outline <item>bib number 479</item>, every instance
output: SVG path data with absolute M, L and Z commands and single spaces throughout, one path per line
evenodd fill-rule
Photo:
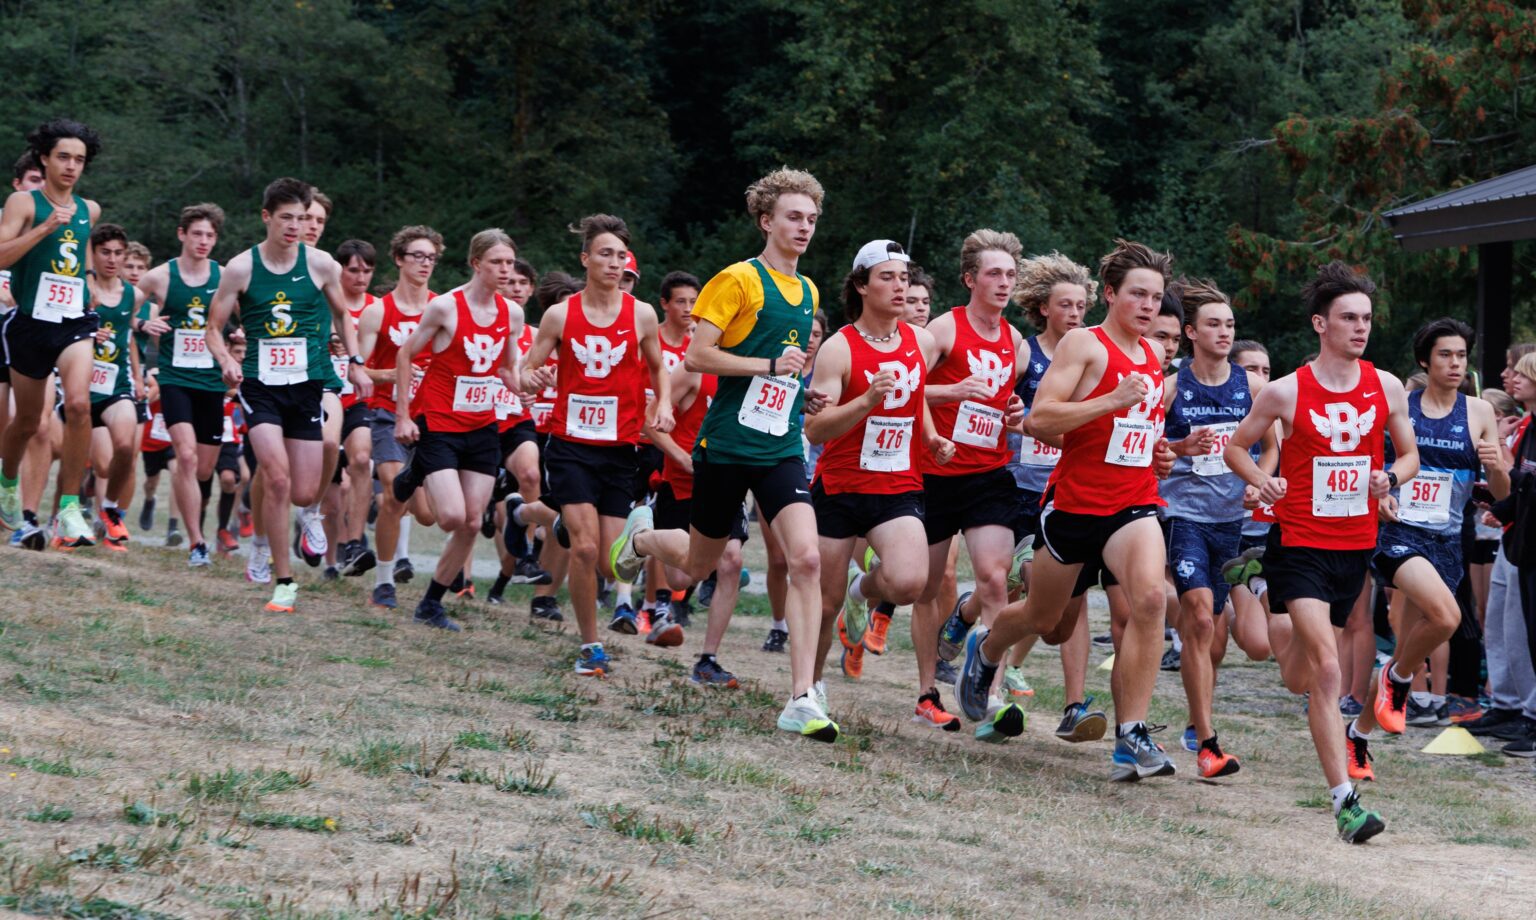
M 605 407 L 588 405 L 578 408 L 578 421 L 582 426 L 599 427 L 605 426 L 607 417 Z

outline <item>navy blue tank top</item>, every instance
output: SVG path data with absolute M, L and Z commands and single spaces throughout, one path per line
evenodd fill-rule
M 1013 472 L 1016 484 L 1022 490 L 1043 493 L 1052 472 L 1061 455 L 1061 450 L 1011 432 L 1008 436 L 1008 445 L 1014 456 L 1008 467 Z M 1045 354 L 1038 341 L 1038 336 L 1031 336 L 1027 341 L 1030 358 L 1015 386 L 1015 392 L 1023 402 L 1026 414 L 1030 411 L 1041 379 L 1051 364 L 1051 358 Z
M 1237 426 L 1247 415 L 1251 407 L 1247 370 L 1229 361 L 1227 381 L 1210 387 L 1197 380 L 1189 366 L 1182 368 L 1175 379 L 1176 393 L 1167 411 L 1165 433 L 1170 441 L 1182 440 L 1195 428 L 1215 427 L 1218 436 L 1210 454 L 1194 457 L 1178 457 L 1169 476 L 1162 484 L 1160 493 L 1167 503 L 1165 517 L 1212 523 L 1238 521 L 1246 516 L 1241 504 L 1245 483 L 1230 470 L 1221 455 Z

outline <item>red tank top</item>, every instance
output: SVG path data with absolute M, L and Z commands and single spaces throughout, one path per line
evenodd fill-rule
M 503 385 L 497 389 L 495 397 L 495 408 L 498 426 L 498 430 L 504 432 L 531 418 L 531 412 L 518 392 L 507 388 Z M 520 360 L 527 353 L 533 341 L 533 330 L 525 323 L 516 341 Z
M 536 431 L 541 434 L 549 434 L 551 430 L 550 424 L 557 395 L 557 386 L 550 386 L 539 391 L 536 395 L 531 407 L 532 418 L 534 422 Z M 547 358 L 544 366 L 556 369 L 558 382 L 558 347 Z
M 1004 413 L 1013 391 L 1016 357 L 1013 345 L 1013 328 L 1002 321 L 997 339 L 984 339 L 970 323 L 967 307 L 957 307 L 948 312 L 955 324 L 955 340 L 948 356 L 928 372 L 926 384 L 935 386 L 954 384 L 974 375 L 983 378 L 990 390 L 990 396 L 980 402 L 968 400 L 931 406 L 931 414 L 937 434 L 948 438 L 955 443 L 955 457 L 947 464 L 939 466 L 924 452 L 924 475 L 953 476 L 987 472 L 1005 467 L 1010 459 L 1004 428 Z
M 1308 364 L 1297 370 L 1297 398 L 1291 429 L 1281 452 L 1280 475 L 1287 480 L 1287 494 L 1273 507 L 1284 545 L 1335 550 L 1373 549 L 1377 540 L 1377 501 L 1369 496 L 1369 472 L 1383 468 L 1384 437 L 1388 408 L 1379 377 L 1372 364 L 1361 359 L 1358 382 L 1352 390 L 1340 394 L 1323 388 Z
M 641 431 L 645 388 L 649 376 L 640 352 L 634 297 L 624 293 L 617 318 L 610 326 L 598 327 L 589 322 L 582 305 L 581 292 L 569 298 L 557 372 L 557 393 L 549 424 L 550 434 L 574 442 L 607 446 L 638 443 Z
M 357 404 L 359 400 L 354 386 L 349 378 L 350 364 L 347 358 L 332 354 L 331 358 L 335 372 L 341 381 L 342 387 L 340 394 L 341 406 L 345 409 Z M 356 334 L 362 312 L 377 299 L 370 294 L 366 294 L 360 307 L 355 310 L 348 308 L 352 323 L 354 334 Z
M 507 302 L 498 294 L 492 294 L 496 309 L 491 322 L 481 325 L 475 319 L 461 288 L 453 292 L 457 315 L 455 331 L 447 347 L 434 354 L 412 406 L 414 415 L 425 416 L 428 429 L 433 432 L 469 432 L 495 424 L 494 392 L 500 381 L 496 373 L 509 338 L 509 318 Z
M 701 374 L 698 393 L 688 408 L 676 414 L 674 427 L 670 435 L 679 448 L 691 455 L 701 425 L 718 388 L 718 378 L 711 374 Z M 692 494 L 693 475 L 667 455 L 663 461 L 662 477 L 671 487 L 675 498 L 681 501 L 690 499 Z
M 898 323 L 899 346 L 891 352 L 878 351 L 860 335 L 851 323 L 836 333 L 844 338 L 850 353 L 850 377 L 839 399 L 839 406 L 864 397 L 871 379 L 881 370 L 891 370 L 897 375 L 897 386 L 885 396 L 884 401 L 847 432 L 827 442 L 819 459 L 815 474 L 827 494 L 849 493 L 891 495 L 922 490 L 921 452 L 917 448 L 923 438 L 922 413 L 927 368 L 913 329 L 907 323 Z
M 162 411 L 160 401 L 156 400 L 150 403 L 149 408 L 151 419 L 143 424 L 143 432 L 141 440 L 141 451 L 151 453 L 161 451 L 171 446 L 168 430 Z
M 668 343 L 663 335 L 658 334 L 658 341 L 663 361 L 663 372 L 670 377 L 672 372 L 683 364 L 690 337 L 685 336 L 680 346 L 674 346 Z M 647 384 L 645 390 L 645 396 L 647 405 L 654 399 L 655 393 L 647 374 Z M 641 440 L 648 443 L 649 439 L 642 432 Z
M 1140 340 L 1144 360 L 1134 363 L 1100 327 L 1091 328 L 1108 356 L 1101 380 L 1084 398 L 1085 402 L 1113 391 L 1124 377 L 1138 373 L 1151 379 L 1148 395 L 1137 405 L 1098 417 L 1064 434 L 1062 456 L 1047 485 L 1055 509 L 1072 513 L 1108 516 L 1133 506 L 1165 505 L 1158 492 L 1157 478 L 1152 465 L 1156 441 L 1162 436 L 1164 424 L 1163 383 L 1160 355 L 1145 339 Z
M 372 350 L 365 363 L 368 368 L 393 371 L 400 347 L 419 326 L 420 315 L 407 316 L 399 310 L 392 292 L 382 298 L 382 316 L 379 330 Z M 386 382 L 378 382 L 366 404 L 371 408 L 396 414 L 395 384 Z M 420 374 L 431 362 L 431 353 L 429 344 L 411 361 L 418 371 L 413 380 L 411 396 L 420 380 Z M 429 299 L 434 296 L 429 292 Z

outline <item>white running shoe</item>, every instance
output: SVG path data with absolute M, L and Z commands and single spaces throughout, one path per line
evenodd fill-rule
M 55 545 L 65 548 L 82 548 L 94 545 L 95 535 L 93 528 L 86 521 L 78 505 L 73 505 L 61 510 L 55 520 Z
M 324 515 L 318 511 L 304 508 L 299 510 L 299 521 L 304 549 L 310 554 L 317 556 L 324 556 L 328 550 L 328 542 L 323 526 Z
M 246 567 L 246 577 L 249 582 L 260 584 L 270 583 L 272 575 L 271 564 L 271 554 L 269 546 L 258 546 L 253 541 L 248 552 Z

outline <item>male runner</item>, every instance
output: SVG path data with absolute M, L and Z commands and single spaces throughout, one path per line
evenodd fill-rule
M 1131 606 L 1114 666 L 1121 676 L 1112 682 L 1117 724 L 1111 780 L 1128 781 L 1174 773 L 1174 763 L 1150 737 L 1146 721 L 1162 643 L 1166 554 L 1156 516 L 1160 504 L 1154 460 L 1162 444 L 1162 349 L 1144 337 L 1160 307 L 1172 259 L 1139 243 L 1117 240 L 1115 249 L 1101 260 L 1099 271 L 1108 312 L 1101 326 L 1069 331 L 1058 344 L 1050 367 L 1040 382 L 1024 432 L 1034 438 L 1062 438 L 1062 456 L 1050 480 L 1040 523 L 1046 554 L 1035 558 L 1029 597 L 1004 609 L 991 629 L 972 632 L 956 694 L 968 718 L 981 719 L 987 712 L 987 695 L 1006 649 L 1027 636 L 1056 633 L 1075 609 L 1069 602 L 1084 564 L 1106 567 L 1122 587 Z
M 1301 292 L 1320 344 L 1318 358 L 1263 388 L 1224 450 L 1227 466 L 1259 491 L 1260 502 L 1273 505 L 1278 524 L 1270 531 L 1263 564 L 1271 613 L 1290 617 L 1293 636 L 1288 648 L 1276 651 L 1285 685 L 1294 692 L 1310 692 L 1308 717 L 1313 739 L 1330 791 L 1340 837 L 1359 844 L 1381 832 L 1385 826 L 1378 814 L 1365 810 L 1349 780 L 1344 729 L 1331 702 L 1341 697 L 1337 639 L 1362 588 L 1377 539 L 1377 503 L 1402 481 L 1414 478 L 1420 463 L 1404 390 L 1398 379 L 1361 360 L 1371 329 L 1373 281 L 1339 261 L 1323 266 Z M 1278 421 L 1282 423 L 1283 447 L 1278 477 L 1262 472 L 1248 452 Z M 1427 619 L 1419 630 L 1399 636 L 1398 655 L 1411 662 L 1423 661 L 1438 641 L 1435 626 Z M 1391 468 L 1383 468 L 1384 431 L 1401 447 Z M 1384 690 L 1376 702 L 1378 716 L 1393 704 L 1393 692 Z M 1412 674 L 1390 676 L 1384 668 L 1382 680 L 1402 683 L 1405 692 Z
M 267 238 L 229 261 L 222 273 L 206 328 L 208 346 L 229 385 L 238 387 L 249 430 L 247 435 L 265 479 L 262 514 L 268 543 L 286 547 L 291 503 L 307 507 L 321 492 L 321 391 L 331 368 L 329 357 L 330 328 L 339 330 L 349 357 L 351 380 L 365 398 L 373 386 L 364 370 L 341 287 L 341 267 L 331 256 L 300 242 L 305 214 L 312 199 L 311 186 L 297 179 L 280 178 L 269 184 L 263 194 L 262 216 Z M 267 611 L 293 613 L 297 595 L 289 554 L 280 551 L 270 560 L 276 583 Z M 243 362 L 234 362 L 222 330 L 237 307 L 248 350 Z
M 412 572 L 407 554 L 410 518 L 406 517 L 407 509 L 429 526 L 433 521 L 425 494 L 414 497 L 408 506 L 394 499 L 393 482 L 408 457 L 404 446 L 394 437 L 397 418 L 395 375 L 397 352 L 419 325 L 420 318 L 433 295 L 427 287 L 445 245 L 440 234 L 427 226 L 414 225 L 399 229 L 390 242 L 390 254 L 398 272 L 396 288 L 364 309 L 359 324 L 360 345 L 367 357 L 365 370 L 376 385 L 365 401 L 371 410 L 371 449 L 375 474 L 382 488 L 375 525 L 376 582 L 370 598 L 373 605 L 392 610 L 396 605 L 396 582 L 409 582 Z M 430 363 L 430 352 L 416 354 L 409 381 L 405 383 L 407 410 L 426 366 Z
M 332 366 L 322 393 L 322 487 L 327 493 L 333 484 L 339 460 L 345 419 L 342 399 L 347 373 L 334 367 L 341 343 L 333 329 L 330 339 Z M 332 536 L 337 533 L 338 521 L 322 514 L 323 495 L 312 504 L 298 509 L 293 551 L 312 567 L 318 566 L 323 559 L 327 565 L 323 576 L 328 580 L 337 578 L 337 552 Z M 300 238 L 305 245 L 317 248 L 333 211 L 332 200 L 317 188 L 312 187 L 312 198 L 305 215 Z M 257 493 L 262 491 L 261 475 L 258 470 Z M 355 304 L 349 298 L 349 313 Z
M 670 391 L 657 336 L 658 322 L 654 309 L 619 288 L 629 254 L 630 236 L 624 221 L 609 214 L 587 216 L 573 229 L 582 236 L 581 260 L 586 270 L 586 288 L 545 311 L 522 371 L 522 392 L 533 392 L 555 381 L 558 393 L 550 419 L 551 439 L 543 456 L 548 483 L 544 503 L 558 509 L 570 542 L 569 589 L 583 644 L 575 668 L 577 675 L 604 677 L 613 673 L 613 665 L 597 636 L 597 572 L 632 583 L 636 572 L 614 574 L 611 555 L 599 560 L 599 549 L 616 541 L 630 507 L 642 422 L 663 433 L 673 425 Z M 632 615 L 615 618 L 610 628 L 633 636 L 639 629 Z M 657 395 L 647 411 L 644 393 L 647 375 Z M 558 348 L 558 368 L 552 371 L 544 362 Z
M 340 431 L 344 468 L 340 463 L 328 484 L 322 503 L 328 537 L 328 560 L 336 564 L 341 575 L 360 576 L 376 566 L 376 554 L 365 545 L 368 511 L 372 498 L 372 441 L 369 410 L 347 378 L 345 354 L 339 354 L 339 341 L 333 332 L 331 360 L 333 371 L 342 382 L 339 398 L 342 415 Z M 373 245 L 363 240 L 347 239 L 338 248 L 334 256 L 342 267 L 342 288 L 353 329 L 358 330 L 362 313 L 375 299 L 369 292 L 378 258 Z M 333 523 L 336 540 L 329 539 Z
M 924 455 L 940 468 L 955 456 L 955 445 L 937 432 L 924 391 L 929 367 L 939 354 L 933 335 L 899 320 L 906 311 L 907 254 L 893 241 L 875 240 L 860 247 L 843 287 L 844 314 L 850 322 L 826 340 L 818 353 L 811 387 L 827 395 L 828 407 L 806 421 L 806 437 L 814 444 L 823 444 L 812 489 L 822 561 L 822 606 L 817 665 L 823 666 L 835 631 L 846 634 L 847 644 L 861 646 L 869 620 L 866 605 L 913 603 L 927 584 L 929 559 L 924 547 Z M 932 672 L 935 656 L 919 658 L 918 695 L 913 721 L 946 731 L 958 731 L 960 719 L 944 710 Z M 857 538 L 865 538 L 878 561 L 849 578 L 847 572 Z M 913 622 L 913 645 L 933 644 L 933 624 Z
M 36 515 L 41 494 L 26 496 L 33 506 L 24 508 L 18 486 L 23 452 L 41 425 L 55 370 L 59 373 L 66 416 L 57 490 L 59 510 L 55 544 L 68 549 L 93 546 L 92 529 L 81 514 L 78 495 L 90 444 L 90 382 L 94 367 L 94 338 L 98 320 L 92 309 L 85 278 L 90 267 L 87 241 L 101 211 L 98 203 L 81 198 L 74 190 L 86 166 L 101 149 L 97 132 L 78 122 L 58 119 L 40 125 L 26 139 L 45 176 L 42 189 L 12 192 L 0 213 L 0 269 L 11 268 L 10 288 L 17 307 L 6 317 L 3 334 L 15 410 L 0 440 L 0 525 L 15 531 L 22 547 L 43 550 L 46 539 Z
M 498 228 L 477 232 L 469 244 L 470 282 L 429 302 L 416 329 L 396 351 L 396 381 L 411 376 L 413 356 L 429 348 L 432 356 L 409 414 L 396 414 L 396 439 L 415 448 L 408 466 L 394 481 L 395 498 L 403 504 L 411 495 L 402 493 L 419 482 L 428 494 L 439 525 L 449 536 L 425 594 L 414 613 L 416 623 L 457 633 L 461 626 L 448 616 L 441 602 L 450 585 L 463 571 L 479 529 L 480 513 L 489 499 L 501 455 L 493 401 L 497 382 L 516 384 L 517 351 L 508 347 L 512 327 L 508 303 L 497 291 L 509 279 L 516 256 L 511 239 Z
M 118 225 L 102 223 L 93 228 L 90 239 L 93 273 L 88 287 L 99 321 L 90 386 L 93 464 L 99 482 L 104 483 L 104 497 L 98 511 L 107 548 L 125 552 L 129 536 L 119 502 L 126 503 L 134 474 L 134 443 L 139 437 L 138 416 L 134 401 L 143 397 L 141 358 L 132 340 L 130 324 L 144 295 L 119 277 L 119 270 L 126 253 L 127 235 Z
M 906 309 L 901 321 L 920 328 L 926 327 L 930 318 L 934 286 L 931 277 L 920 267 L 912 265 L 909 272 L 910 282 L 905 295 Z
M 210 306 L 221 281 L 221 266 L 211 257 L 226 217 L 217 204 L 205 203 L 183 207 L 178 220 L 177 237 L 181 244 L 181 254 L 144 274 L 140 287 L 152 304 L 149 323 L 162 322 L 169 326 L 170 337 L 161 333 L 161 357 L 158 374 L 162 409 L 178 461 L 172 475 L 172 492 L 191 544 L 188 560 L 189 567 L 205 567 L 212 564 L 203 528 L 203 506 L 211 494 L 212 479 L 222 444 L 224 412 L 223 401 L 228 385 L 208 348 L 206 333 Z
M 138 311 L 130 320 L 133 338 L 139 357 L 142 374 L 140 382 L 147 392 L 148 377 L 155 364 L 156 355 L 155 338 L 170 329 L 166 324 L 149 322 L 153 305 L 146 296 L 140 298 Z M 152 264 L 149 249 L 141 243 L 130 240 L 127 244 L 119 273 L 124 282 L 141 291 L 140 282 Z M 136 493 L 136 476 L 129 478 L 125 492 L 119 503 L 122 509 L 129 508 Z M 147 421 L 150 417 L 145 399 L 142 395 L 135 403 L 139 423 Z M 136 466 L 142 451 L 141 439 L 135 436 L 132 447 L 133 461 Z M 151 527 L 141 526 L 141 530 L 150 531 Z
M 634 510 L 609 552 L 620 575 L 634 577 L 646 556 L 655 556 L 696 582 L 716 567 L 731 536 L 732 522 L 748 490 L 753 494 L 760 519 L 774 534 L 785 551 L 790 575 L 785 614 L 791 635 L 807 637 L 790 647 L 791 694 L 778 720 L 779 729 L 824 742 L 836 741 L 840 730 L 813 691 L 816 644 L 808 639 L 820 632 L 820 562 L 816 524 L 806 480 L 801 438 L 801 411 L 814 415 L 826 401 L 823 394 L 803 388 L 800 380 L 819 296 L 813 284 L 798 272 L 798 263 L 814 234 L 825 192 L 810 173 L 784 168 L 755 181 L 746 191 L 747 212 L 765 240 L 760 256 L 728 267 L 705 284 L 693 313 L 698 322 L 684 363 L 689 370 L 718 376 L 718 392 L 706 415 L 693 454 L 695 481 L 689 531 L 652 529 L 650 509 Z

